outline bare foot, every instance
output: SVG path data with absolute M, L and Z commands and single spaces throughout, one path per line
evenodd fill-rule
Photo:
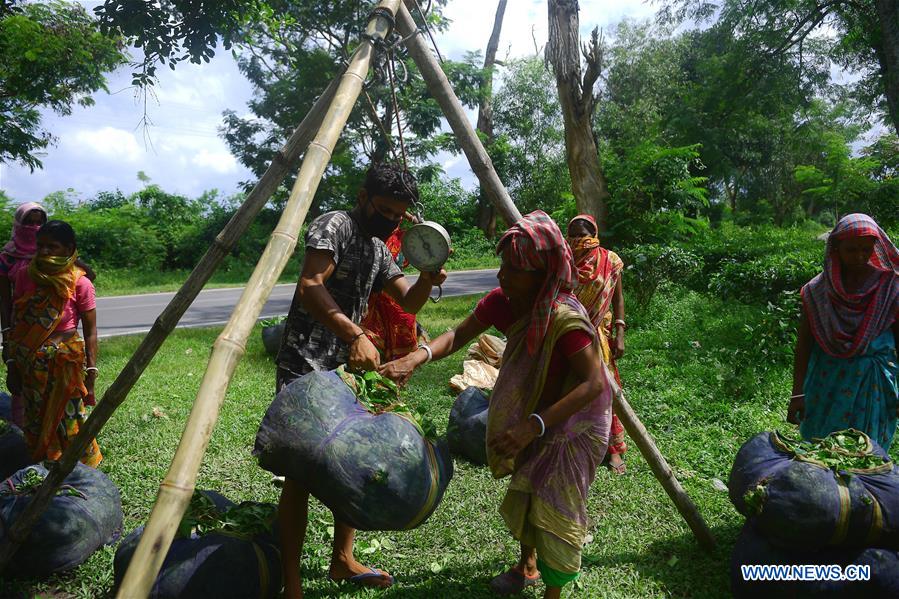
M 382 570 L 366 566 L 360 563 L 353 558 L 346 560 L 340 560 L 335 557 L 332 560 L 329 572 L 329 578 L 337 583 L 346 580 L 362 586 L 381 588 L 386 588 L 391 586 L 394 582 L 394 578 L 388 573 Z
M 533 578 L 540 575 L 536 565 L 536 561 L 529 561 L 522 563 L 517 564 L 512 568 L 519 572 L 528 578 Z
M 626 465 L 623 460 L 620 454 L 611 454 L 609 460 L 609 465 L 612 470 L 617 474 L 622 475 L 626 473 Z

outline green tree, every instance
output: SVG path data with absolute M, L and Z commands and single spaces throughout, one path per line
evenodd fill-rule
M 899 209 L 896 193 L 899 189 L 894 177 L 899 152 L 895 145 L 895 136 L 885 136 L 869 147 L 859 156 L 853 156 L 851 148 L 845 139 L 831 132 L 826 138 L 827 144 L 818 165 L 800 165 L 795 168 L 795 178 L 805 196 L 809 198 L 809 212 L 826 213 L 834 223 L 842 215 L 849 212 L 867 212 L 885 226 L 896 222 Z
M 489 149 L 495 167 L 522 212 L 526 213 L 539 208 L 551 213 L 568 201 L 574 202 L 566 159 L 563 120 L 553 76 L 545 67 L 541 57 L 533 56 L 507 62 L 501 88 L 495 93 L 493 105 L 496 140 Z
M 5 2 L 5 11 L 0 12 L 0 162 L 17 162 L 33 169 L 43 166 L 37 154 L 53 141 L 51 133 L 42 127 L 41 109 L 49 109 L 61 115 L 70 115 L 73 105 L 88 106 L 94 104 L 90 94 L 106 89 L 104 73 L 111 71 L 125 61 L 118 38 L 102 34 L 98 29 L 97 23 L 75 2 L 52 1 L 43 3 Z
M 374 3 L 351 0 L 259 0 L 248 2 L 193 0 L 108 0 L 97 11 L 105 28 L 123 33 L 146 57 L 135 74 L 135 83 L 153 83 L 157 63 L 174 67 L 179 60 L 209 61 L 218 40 L 235 54 L 240 68 L 256 89 L 249 106 L 252 116 L 245 118 L 233 111 L 225 112 L 221 133 L 236 157 L 258 175 L 263 172 L 285 139 L 299 123 L 357 45 Z M 398 129 L 391 93 L 386 82 L 384 52 L 375 60 L 375 77 L 353 111 L 318 191 L 311 213 L 353 201 L 365 162 L 400 155 L 392 133 Z M 397 93 L 406 148 L 412 163 L 420 166 L 425 180 L 438 170 L 426 160 L 440 149 L 455 149 L 452 136 L 439 134 L 442 113 L 399 43 L 394 49 L 398 77 L 402 80 Z M 470 107 L 477 103 L 481 78 L 478 56 L 474 53 L 461 62 L 444 61 L 443 67 L 461 100 Z M 425 18 L 430 27 L 440 29 L 447 24 L 440 12 L 447 0 L 435 0 Z M 275 201 L 283 200 L 293 181 L 289 177 Z
M 261 174 L 290 133 L 302 119 L 327 85 L 337 74 L 357 42 L 369 14 L 356 1 L 342 0 L 314 10 L 308 3 L 286 2 L 278 14 L 277 29 L 271 24 L 262 26 L 246 38 L 238 54 L 238 66 L 255 88 L 254 96 L 249 105 L 251 116 L 243 117 L 232 111 L 226 112 L 222 133 L 232 152 L 256 174 Z M 384 69 L 384 54 L 380 55 L 371 83 L 355 106 L 317 194 L 315 205 L 323 209 L 341 206 L 353 200 L 365 165 L 372 160 L 399 159 L 401 148 L 394 134 L 402 126 L 406 153 L 412 165 L 427 166 L 429 158 L 440 150 L 456 150 L 453 136 L 439 133 L 443 115 L 413 63 L 399 46 L 394 51 L 397 76 L 404 81 L 397 83 L 397 103 L 400 114 L 396 114 L 389 82 Z M 482 73 L 479 54 L 469 54 L 460 62 L 445 60 L 442 66 L 462 103 L 474 108 L 479 98 Z M 293 183 L 291 178 L 285 181 L 285 191 Z
M 681 21 L 688 19 L 713 22 L 746 43 L 762 50 L 771 58 L 785 58 L 800 66 L 816 55 L 831 58 L 844 68 L 858 72 L 862 75 L 860 80 L 851 85 L 857 97 L 871 109 L 880 108 L 899 133 L 899 0 L 723 0 L 716 2 L 701 0 L 669 0 L 661 15 L 663 20 Z
M 275 4 L 256 0 L 107 0 L 94 11 L 103 30 L 111 34 L 122 35 L 136 47 L 141 49 L 143 58 L 134 65 L 138 68 L 133 74 L 133 84 L 148 85 L 155 81 L 157 64 L 168 64 L 173 70 L 176 64 L 184 60 L 198 64 L 209 61 L 214 55 L 216 45 L 220 42 L 226 50 L 241 39 L 248 25 L 272 16 Z
M 660 241 L 692 233 L 702 226 L 696 218 L 708 202 L 706 167 L 700 159 L 700 144 L 675 145 L 685 141 L 674 134 L 670 122 L 675 103 L 672 96 L 681 101 L 686 88 L 686 76 L 680 67 L 687 42 L 683 35 L 672 39 L 666 31 L 655 29 L 646 24 L 623 22 L 617 29 L 607 53 L 608 68 L 602 97 L 595 121 L 600 140 L 601 160 L 605 167 L 611 191 L 609 228 L 617 241 Z

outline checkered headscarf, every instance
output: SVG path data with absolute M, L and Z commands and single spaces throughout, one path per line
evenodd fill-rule
M 555 222 L 543 211 L 537 210 L 520 219 L 502 236 L 497 245 L 497 253 L 508 246 L 510 260 L 513 267 L 521 270 L 545 270 L 546 277 L 533 308 L 531 321 L 527 334 L 528 354 L 535 355 L 548 329 L 552 312 L 555 305 L 574 289 L 577 283 L 577 273 L 572 254 L 563 234 Z

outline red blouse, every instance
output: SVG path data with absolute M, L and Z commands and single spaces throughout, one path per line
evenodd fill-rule
M 500 288 L 496 288 L 479 301 L 474 311 L 475 318 L 482 324 L 494 327 L 505 334 L 515 321 L 509 299 L 502 292 Z M 553 377 L 566 373 L 568 366 L 568 358 L 590 345 L 592 340 L 589 334 L 582 330 L 574 330 L 563 334 L 557 341 L 550 359 L 548 370 L 548 376 Z

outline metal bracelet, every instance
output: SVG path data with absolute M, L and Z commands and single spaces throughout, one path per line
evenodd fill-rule
M 544 436 L 546 428 L 545 423 L 541 416 L 536 413 L 531 413 L 528 418 L 536 418 L 539 423 L 541 428 L 540 433 L 536 436 L 540 437 Z
M 426 344 L 421 343 L 423 344 L 419 344 L 418 348 L 420 349 L 424 349 L 425 350 L 427 354 L 427 358 L 425 362 L 426 363 L 430 362 L 433 358 L 433 354 L 431 348 Z

